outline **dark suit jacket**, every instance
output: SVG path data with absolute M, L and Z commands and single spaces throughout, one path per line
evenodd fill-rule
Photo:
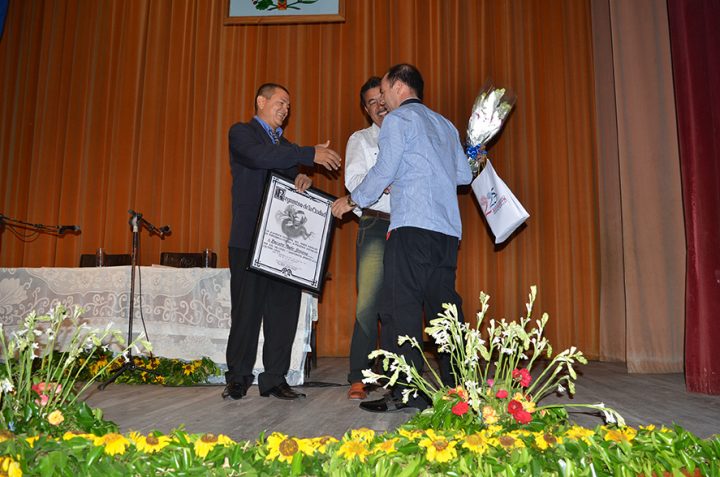
M 274 144 L 263 127 L 255 118 L 254 119 L 247 123 L 235 123 L 229 131 L 230 165 L 233 179 L 232 192 L 232 222 L 229 246 L 246 249 L 250 248 L 268 174 L 271 169 L 293 179 L 298 175 L 298 165 L 314 166 L 314 146 L 298 146 L 281 137 L 279 144 Z

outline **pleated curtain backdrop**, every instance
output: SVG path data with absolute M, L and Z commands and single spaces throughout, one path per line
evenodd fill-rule
M 474 318 L 481 289 L 491 294 L 490 317 L 514 319 L 522 315 L 530 284 L 540 287 L 536 310 L 550 313 L 547 335 L 557 350 L 576 345 L 591 358 L 600 358 L 600 229 L 592 16 L 590 1 L 558 0 L 535 2 L 516 0 L 346 0 L 344 23 L 279 25 L 222 25 L 225 2 L 134 0 L 69 0 L 61 2 L 11 1 L 0 51 L 0 211 L 5 215 L 39 223 L 78 223 L 84 231 L 58 239 L 44 234 L 27 243 L 5 230 L 0 241 L 0 266 L 76 266 L 80 255 L 102 246 L 113 254 L 130 250 L 129 209 L 140 211 L 151 223 L 172 225 L 173 234 L 164 240 L 142 234 L 141 264 L 156 263 L 161 251 L 214 249 L 219 252 L 219 266 L 227 266 L 226 247 L 230 222 L 230 182 L 227 131 L 232 122 L 251 119 L 255 89 L 268 80 L 288 86 L 293 106 L 285 134 L 297 143 L 311 145 L 326 141 L 342 153 L 350 133 L 367 125 L 357 100 L 360 86 L 368 76 L 381 74 L 396 62 L 416 63 L 426 80 L 425 104 L 449 118 L 463 135 L 475 95 L 488 79 L 517 93 L 517 105 L 503 133 L 489 151 L 497 170 L 531 214 L 526 226 L 504 245 L 496 247 L 469 188 L 459 192 L 464 234 L 460 250 L 458 284 L 467 318 Z M 355 219 L 346 219 L 335 231 L 329 267 L 330 277 L 320 301 L 317 348 L 323 356 L 347 356 L 355 303 Z M 342 176 L 315 170 L 313 185 L 334 195 L 344 194 Z
M 718 132 L 720 128 L 720 62 L 720 2 L 709 0 L 690 2 L 668 0 L 670 27 L 680 144 L 687 242 L 687 256 L 685 357 L 686 386 L 689 391 L 720 395 L 720 366 L 717 343 L 720 338 L 720 321 L 716 318 L 720 305 L 720 248 L 717 243 L 720 229 L 720 144 Z

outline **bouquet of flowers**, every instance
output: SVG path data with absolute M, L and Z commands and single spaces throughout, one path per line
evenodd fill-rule
M 533 319 L 532 310 L 536 295 L 536 287 L 532 285 L 526 306 L 527 314 L 518 321 L 491 320 L 484 332 L 482 326 L 488 307 L 489 295 L 480 293 L 481 310 L 478 314 L 476 327 L 459 321 L 456 305 L 443 304 L 445 311 L 432 320 L 425 331 L 434 339 L 439 351 L 449 354 L 457 385 L 453 388 L 443 385 L 440 378 L 422 354 L 429 377 L 422 374 L 405 360 L 404 356 L 382 350 L 373 351 L 369 358 L 382 357 L 382 368 L 388 375 L 364 369 L 365 383 L 385 383 L 384 387 L 401 386 L 404 403 L 421 393 L 431 397 L 433 406 L 416 416 L 414 423 L 423 427 L 471 430 L 496 425 L 506 428 L 529 426 L 540 428 L 567 421 L 567 408 L 579 408 L 601 414 L 607 423 L 625 426 L 624 419 L 617 412 L 601 403 L 594 404 L 560 403 L 540 405 L 542 399 L 552 394 L 574 393 L 576 374 L 575 365 L 588 363 L 583 353 L 573 346 L 552 357 L 552 346 L 542 334 L 549 318 L 545 312 L 540 319 Z M 409 343 L 413 347 L 422 351 L 422 346 L 413 338 L 402 336 L 397 339 L 399 344 Z
M 63 304 L 58 304 L 47 314 L 40 315 L 33 311 L 27 316 L 19 329 L 6 335 L 6 331 L 0 323 L 0 431 L 7 430 L 16 433 L 35 431 L 60 436 L 65 430 L 101 431 L 118 428 L 115 424 L 102 419 L 102 410 L 93 410 L 79 398 L 93 383 L 101 373 L 118 361 L 131 347 L 151 349 L 151 345 L 141 336 L 128 345 L 119 332 L 113 329 L 111 323 L 103 330 L 94 329 L 79 320 L 83 310 L 79 306 L 70 311 Z M 98 350 L 110 345 L 118 345 L 123 348 L 122 353 L 106 362 L 94 375 L 85 375 L 81 384 L 80 378 L 87 365 L 86 361 L 81 363 L 79 357 L 88 349 L 90 357 Z M 64 351 L 60 350 L 62 342 Z
M 499 132 L 515 104 L 516 96 L 504 88 L 496 88 L 489 81 L 482 89 L 475 100 L 468 123 L 466 145 L 466 152 L 471 169 L 473 173 L 473 177 L 477 176 L 484 165 L 487 152 L 486 147 L 489 141 Z

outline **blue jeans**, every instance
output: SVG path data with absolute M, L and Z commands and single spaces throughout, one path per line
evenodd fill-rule
M 362 370 L 370 368 L 372 364 L 368 357 L 369 353 L 376 349 L 378 345 L 378 334 L 380 295 L 383 279 L 383 265 L 386 237 L 390 221 L 380 218 L 363 215 L 360 220 L 356 244 L 356 264 L 357 296 L 356 316 L 350 351 L 350 372 L 348 376 L 348 382 L 357 382 L 363 379 Z

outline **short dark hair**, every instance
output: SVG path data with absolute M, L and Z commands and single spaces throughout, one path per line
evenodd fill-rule
M 261 96 L 270 99 L 274 93 L 276 89 L 281 89 L 289 95 L 289 91 L 283 86 L 279 84 L 273 83 L 265 83 L 260 86 L 257 91 L 255 97 L 254 105 L 255 113 L 257 113 L 257 99 Z
M 381 78 L 376 76 L 371 76 L 362 86 L 360 92 L 360 104 L 363 108 L 365 106 L 364 95 L 367 91 L 373 88 L 380 87 L 381 83 Z
M 423 80 L 420 71 L 415 66 L 408 64 L 398 64 L 390 68 L 387 73 L 387 77 L 391 86 L 397 81 L 400 80 L 412 89 L 413 89 L 418 98 L 422 100 L 423 96 L 424 81 Z

